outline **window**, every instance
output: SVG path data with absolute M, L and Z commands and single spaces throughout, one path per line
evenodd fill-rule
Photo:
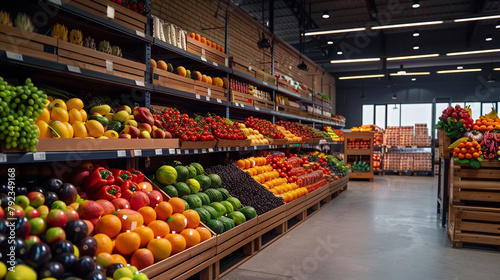
M 472 111 L 472 116 L 471 116 L 473 120 L 479 119 L 479 118 L 481 114 L 481 103 L 479 102 L 468 102 L 467 101 L 466 106 L 470 106 Z
M 401 105 L 399 104 L 388 104 L 387 107 L 387 127 L 392 126 L 399 126 L 400 124 L 400 113 Z
M 492 108 L 495 108 L 495 103 L 482 103 L 482 110 L 481 115 L 485 115 L 489 113 L 490 111 L 491 113 Z
M 374 105 L 363 105 L 362 108 L 362 124 L 365 125 L 374 124 Z
M 449 107 L 449 103 L 436 103 L 436 111 L 435 122 L 436 123 L 432 124 L 432 128 L 439 120 L 440 115 L 441 116 L 443 111 L 447 108 Z M 434 135 L 436 139 L 438 134 L 437 129 L 436 130 Z M 431 128 L 430 126 L 429 129 Z
M 432 103 L 426 103 L 422 104 L 401 104 L 401 126 L 413 126 L 416 124 L 426 124 L 429 129 L 433 127 L 432 120 Z
M 375 125 L 376 125 L 382 128 L 386 128 L 386 105 L 376 105 L 375 108 Z

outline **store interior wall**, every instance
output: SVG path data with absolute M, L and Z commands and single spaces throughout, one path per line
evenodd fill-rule
M 220 45 L 225 46 L 226 6 L 226 1 L 211 0 L 207 1 L 191 0 L 174 0 L 170 1 L 152 0 L 152 14 L 159 17 L 165 21 L 170 22 L 184 29 L 189 33 L 197 33 Z M 270 49 L 266 50 L 259 49 L 256 43 L 263 30 L 267 39 L 271 39 L 272 36 L 267 28 L 263 28 L 260 19 L 254 19 L 231 3 L 229 9 L 229 56 L 244 62 L 256 69 L 271 71 L 271 54 Z M 300 52 L 278 37 L 274 35 L 275 72 L 283 75 L 287 75 L 309 87 L 313 87 L 317 91 L 327 94 L 334 104 L 336 99 L 335 90 L 335 78 L 310 60 L 300 56 Z M 309 66 L 309 71 L 300 71 L 296 66 L 303 60 Z M 265 18 L 269 17 L 266 11 Z
M 444 75 L 433 74 L 426 76 L 417 77 L 417 81 L 411 81 L 411 77 L 397 77 L 377 79 L 370 79 L 342 80 L 337 82 L 337 100 L 336 98 L 337 113 L 347 117 L 346 127 L 358 126 L 362 124 L 362 104 L 388 104 L 429 103 L 433 102 L 434 98 L 449 97 L 452 102 L 477 102 L 500 101 L 500 82 L 488 83 L 488 72 L 479 73 L 443 74 Z M 363 91 L 365 98 L 360 98 Z M 396 93 L 397 99 L 392 98 Z

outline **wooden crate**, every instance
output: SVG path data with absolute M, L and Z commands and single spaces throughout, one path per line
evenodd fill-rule
M 137 13 L 122 6 L 107 0 L 62 0 L 84 10 L 88 11 L 115 22 L 120 24 L 131 29 L 136 30 L 140 32 L 145 33 L 145 29 L 147 22 L 146 16 Z
M 162 86 L 179 90 L 187 92 L 194 93 L 195 89 L 194 80 L 169 72 L 168 71 L 156 68 L 152 68 L 153 84 Z
M 274 76 L 270 74 L 263 72 L 265 71 L 255 70 L 255 77 L 260 80 L 264 82 L 266 82 L 272 85 L 274 85 L 276 84 L 276 80 Z
M 251 95 L 246 93 L 241 92 L 232 90 L 230 96 L 230 101 L 234 103 L 236 103 L 253 106 L 253 99 Z
M 278 84 L 279 87 L 290 92 L 294 92 L 294 87 L 288 83 L 283 81 L 279 81 Z
M 259 98 L 254 98 L 254 107 L 256 107 L 269 110 L 274 110 L 274 102 L 270 100 L 266 100 Z
M 57 62 L 95 71 L 109 74 L 137 81 L 144 81 L 146 65 L 142 63 L 135 62 L 127 59 L 108 54 L 64 41 L 58 40 L 58 52 Z
M 232 248 L 234 245 L 240 243 L 257 232 L 257 226 L 258 222 L 257 217 L 253 219 L 249 220 L 242 224 L 235 227 L 234 228 L 219 235 L 217 235 L 217 254 L 221 254 L 223 252 L 227 250 L 233 249 L 233 252 L 236 248 Z
M 439 155 L 444 159 L 449 159 L 451 158 L 452 150 L 450 149 L 448 149 L 448 147 L 451 143 L 451 139 L 445 135 L 445 130 L 443 129 L 439 129 L 438 131 L 439 151 Z
M 322 103 L 324 106 L 328 106 L 331 107 L 332 106 L 332 102 L 330 100 L 322 99 Z
M 299 88 L 298 90 L 297 88 L 297 92 L 300 96 L 310 99 L 312 99 L 312 94 L 307 90 L 303 90 Z
M 480 169 L 474 169 L 467 164 L 461 164 L 451 161 L 452 179 L 450 182 L 450 200 L 452 204 L 456 204 L 460 203 L 465 204 L 489 203 L 496 207 L 500 207 L 500 161 L 496 160 L 484 160 Z
M 229 60 L 228 56 L 224 53 L 206 45 L 190 37 L 187 37 L 187 51 L 200 56 L 218 64 L 222 66 L 229 67 Z
M 255 72 L 255 71 L 249 64 L 242 61 L 236 58 L 232 57 L 229 58 L 230 62 L 230 66 L 232 69 L 237 71 L 248 75 L 253 77 L 256 75 Z
M 22 30 L 18 28 L 0 24 L 0 49 L 20 54 L 39 58 L 53 61 L 57 61 L 56 49 L 58 40 L 55 38 L 34 33 Z
M 450 205 L 449 206 L 448 231 L 448 236 L 453 247 L 461 248 L 464 242 L 467 243 L 471 243 L 486 244 L 500 246 L 500 209 L 498 208 L 477 207 Z
M 199 81 L 194 81 L 195 94 L 200 94 L 198 95 L 206 96 L 212 98 L 224 100 L 227 100 L 227 93 L 228 91 L 221 87 L 209 84 Z

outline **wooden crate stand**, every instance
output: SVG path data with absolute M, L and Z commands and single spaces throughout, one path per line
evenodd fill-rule
M 53 61 L 57 61 L 56 49 L 58 40 L 55 38 L 34 33 L 22 30 L 18 28 L 5 25 L 0 25 L 0 49 L 20 54 L 39 58 Z
M 449 159 L 451 158 L 452 150 L 450 149 L 448 149 L 448 147 L 451 143 L 451 139 L 445 135 L 445 130 L 443 129 L 439 129 L 438 131 L 439 151 L 439 155 L 444 159 Z
M 137 81 L 144 81 L 146 65 L 142 63 L 135 62 L 130 60 L 87 48 L 82 46 L 71 43 L 58 40 L 58 55 L 57 62 L 95 71 L 109 74 Z
M 486 244 L 500 246 L 500 209 L 498 208 L 477 207 L 450 205 L 449 204 L 448 236 L 453 247 L 461 248 L 464 242 L 467 243 L 473 243 Z
M 200 95 L 205 96 L 212 98 L 224 100 L 227 100 L 227 93 L 228 91 L 221 87 L 209 84 L 199 81 L 194 81 L 195 93 Z
M 194 80 L 163 70 L 157 68 L 153 68 L 153 84 L 175 89 L 188 92 L 194 93 L 195 89 Z
M 117 4 L 107 0 L 62 0 L 84 10 L 88 11 L 132 29 L 144 33 L 147 21 L 146 17 L 126 8 L 126 7 Z
M 206 45 L 190 37 L 187 37 L 187 51 L 200 56 L 201 57 L 205 58 L 210 61 L 218 63 L 219 65 L 229 67 L 229 60 L 228 56 L 224 53 Z
M 496 160 L 484 160 L 480 169 L 474 169 L 467 164 L 461 164 L 451 161 L 453 179 L 451 180 L 450 193 L 450 200 L 452 204 L 472 204 L 484 202 L 492 204 L 493 203 L 496 207 L 500 207 L 500 161 Z

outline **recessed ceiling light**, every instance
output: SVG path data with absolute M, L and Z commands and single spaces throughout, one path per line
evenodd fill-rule
M 373 30 L 385 29 L 400 28 L 411 27 L 418 26 L 422 26 L 433 25 L 442 24 L 445 22 L 441 20 L 439 21 L 432 21 L 422 22 L 408 23 L 398 24 L 388 25 L 374 26 L 370 28 Z
M 499 29 L 500 28 L 500 24 L 498 24 L 494 27 L 497 29 Z
M 416 81 L 416 78 L 412 78 L 411 81 Z
M 416 9 L 414 8 L 419 8 L 420 6 L 419 0 L 414 0 L 412 6 L 412 8 Z
M 500 52 L 500 49 L 488 49 L 486 50 L 482 50 L 470 51 L 458 52 L 448 53 L 445 55 L 450 56 L 467 55 L 478 54 L 491 53 L 496 52 Z
M 457 69 L 463 69 L 463 66 L 457 66 Z
M 391 57 L 387 58 L 387 61 L 401 60 L 416 59 L 426 58 L 437 57 L 440 55 L 438 54 L 426 54 L 422 55 L 415 55 L 409 56 Z
M 418 45 L 414 45 L 413 48 L 414 50 L 418 50 L 419 48 L 419 46 Z
M 327 10 L 326 9 L 323 13 L 322 18 L 326 19 L 330 17 L 329 14 Z
M 332 45 L 334 42 L 330 40 L 328 41 L 327 42 L 328 45 Z
M 494 15 L 490 16 L 485 16 L 479 17 L 465 18 L 452 20 L 455 22 L 459 22 L 476 21 L 483 20 L 496 19 L 500 18 L 500 15 Z
M 475 72 L 479 72 L 483 70 L 480 68 L 476 68 L 474 69 L 469 69 L 451 70 L 444 70 L 438 71 L 435 73 L 441 74 L 458 73 Z
M 333 64 L 346 63 L 350 63 L 367 62 L 373 62 L 380 61 L 380 58 L 365 58 L 361 59 L 354 59 L 336 60 L 332 60 L 329 62 Z
M 360 27 L 356 28 L 352 28 L 342 29 L 330 30 L 320 31 L 308 32 L 304 33 L 304 36 L 324 35 L 331 34 L 346 33 L 351 32 L 355 32 L 364 31 L 367 29 L 364 27 Z
M 490 36 L 492 35 L 488 35 L 485 39 L 485 41 L 491 41 L 494 39 Z
M 342 51 L 338 51 L 337 54 L 338 55 L 342 55 L 344 53 Z
M 418 30 L 415 30 L 413 34 L 413 37 L 418 37 L 420 34 Z
M 339 77 L 339 80 L 359 79 L 372 78 L 380 78 L 386 76 L 383 74 L 375 74 L 373 75 L 369 75 L 351 76 L 347 76 Z

